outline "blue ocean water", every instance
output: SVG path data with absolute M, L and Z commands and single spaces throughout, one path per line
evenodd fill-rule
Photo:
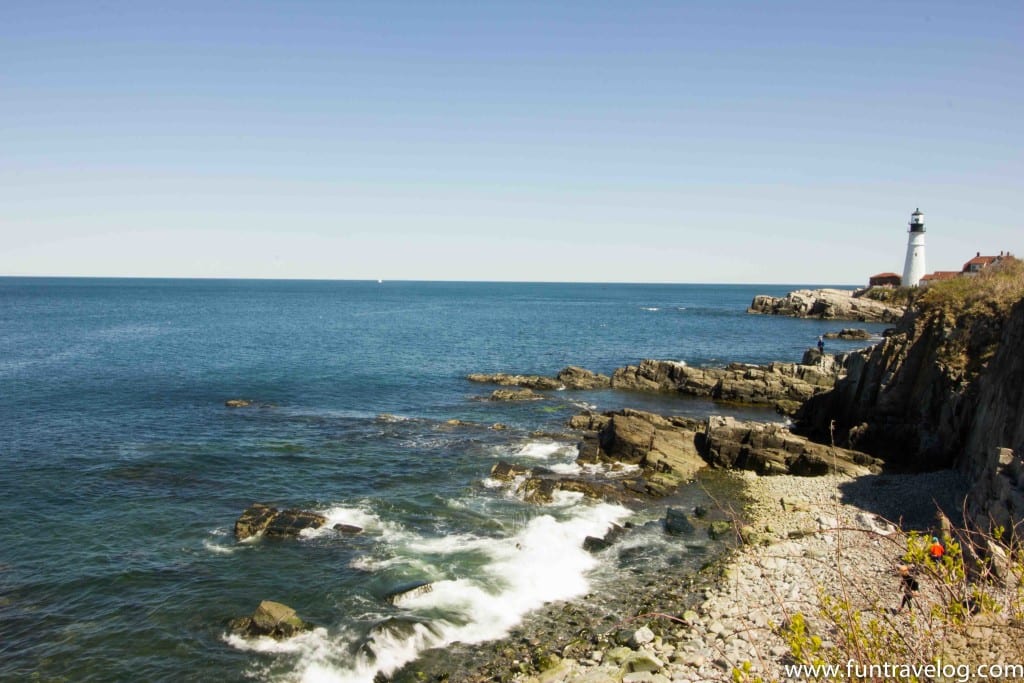
M 574 443 L 558 437 L 569 417 L 585 407 L 607 410 L 627 406 L 691 415 L 729 412 L 704 401 L 608 391 L 554 393 L 549 401 L 520 404 L 482 401 L 494 387 L 467 382 L 467 373 L 501 371 L 550 375 L 571 364 L 606 373 L 645 358 L 678 359 L 694 365 L 795 360 L 835 323 L 746 315 L 745 308 L 756 294 L 782 295 L 798 286 L 457 283 L 0 278 L 0 512 L 4 520 L 0 557 L 0 679 L 62 680 L 371 680 L 376 671 L 395 669 L 426 647 L 496 638 L 544 602 L 582 594 L 596 575 L 616 568 L 578 548 L 583 538 L 645 512 L 565 496 L 549 506 L 529 506 L 487 477 L 498 458 L 573 470 Z M 360 536 L 317 533 L 297 541 L 235 542 L 231 527 L 242 510 L 255 501 L 322 511 L 333 521 L 363 526 Z M 263 598 L 285 602 L 320 628 L 282 644 L 228 635 L 227 620 L 249 614 Z M 394 607 L 382 599 L 395 586 L 411 580 L 432 580 L 434 591 Z M 410 634 L 381 630 L 378 625 L 398 615 L 416 624 Z M 256 401 L 252 408 L 230 409 L 223 403 L 234 397 Z

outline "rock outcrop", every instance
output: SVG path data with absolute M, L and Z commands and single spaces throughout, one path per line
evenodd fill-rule
M 263 600 L 251 616 L 232 620 L 230 627 L 234 632 L 250 637 L 270 637 L 279 640 L 289 638 L 303 631 L 311 629 L 311 625 L 299 618 L 294 609 L 278 602 Z
M 645 360 L 638 365 L 619 368 L 614 372 L 611 382 L 613 388 L 628 390 L 674 392 L 726 402 L 772 406 L 782 414 L 792 414 L 805 399 L 830 389 L 845 371 L 843 366 L 846 356 L 821 355 L 813 349 L 800 363 L 772 363 L 764 366 L 739 363 L 733 363 L 723 368 L 696 368 L 677 361 Z
M 832 289 L 800 290 L 791 292 L 784 297 L 774 297 L 766 295 L 756 295 L 747 311 L 749 313 L 779 315 L 794 317 L 833 320 L 848 320 L 866 322 L 895 322 L 903 316 L 905 309 L 866 298 L 857 296 L 858 292 Z
M 790 474 L 805 476 L 818 476 L 833 473 L 840 473 L 856 476 L 881 471 L 882 462 L 864 453 L 841 448 L 832 448 L 792 433 L 782 425 L 753 422 L 742 422 L 730 417 L 712 416 L 703 435 L 702 451 L 706 459 L 713 465 L 726 468 L 751 470 L 763 475 Z
M 907 467 L 931 470 L 956 465 L 975 486 L 968 502 L 972 521 L 984 528 L 994 521 L 1004 526 L 1024 519 L 1020 460 L 1024 447 L 1024 303 L 1019 292 L 1024 274 L 1018 266 L 1018 274 L 999 280 L 952 283 L 946 290 L 935 284 L 921 295 L 915 307 L 880 344 L 851 356 L 846 375 L 832 390 L 810 398 L 797 415 L 796 431 L 826 442 L 832 435 L 838 443 Z
M 825 339 L 837 339 L 851 341 L 864 341 L 872 339 L 872 334 L 864 329 L 854 328 L 845 328 L 837 332 L 830 332 L 823 335 Z
M 237 540 L 243 540 L 261 534 L 269 538 L 296 538 L 306 529 L 318 529 L 327 523 L 327 518 L 320 514 L 308 511 L 291 509 L 280 511 L 276 508 L 262 503 L 255 503 L 244 511 L 235 523 L 234 532 Z
M 598 417 L 591 415 L 578 416 L 570 422 L 581 427 L 597 427 L 597 432 L 584 437 L 577 462 L 584 463 L 606 462 L 640 465 L 649 490 L 653 484 L 678 483 L 691 479 L 707 464 L 722 468 L 751 470 L 765 475 L 790 474 L 813 476 L 839 472 L 856 476 L 881 470 L 882 461 L 855 450 L 828 447 L 791 432 L 781 424 L 738 421 L 730 417 L 713 416 L 704 421 L 683 417 L 668 417 L 637 410 L 625 409 Z
M 610 380 L 608 376 L 575 366 L 568 366 L 562 370 L 553 378 L 535 375 L 525 375 L 501 373 L 474 373 L 467 376 L 468 380 L 475 382 L 497 384 L 504 386 L 512 386 L 537 390 L 561 390 L 565 389 L 580 390 L 604 389 L 610 387 Z

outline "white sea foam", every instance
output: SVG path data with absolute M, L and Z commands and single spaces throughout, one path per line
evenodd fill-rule
M 431 591 L 406 597 L 401 606 L 411 617 L 431 615 L 430 626 L 418 625 L 405 637 L 381 629 L 365 644 L 374 656 L 362 651 L 354 658 L 349 654 L 358 637 L 353 633 L 330 634 L 322 628 L 280 643 L 266 639 L 247 639 L 226 635 L 227 642 L 240 649 L 285 654 L 296 658 L 295 674 L 287 678 L 305 683 L 346 683 L 372 680 L 377 671 L 390 673 L 417 657 L 421 651 L 453 642 L 475 643 L 502 637 L 529 612 L 550 601 L 573 598 L 589 590 L 587 572 L 596 566 L 597 559 L 581 547 L 586 535 L 602 536 L 613 523 L 630 514 L 624 507 L 608 504 L 580 504 L 580 494 L 557 494 L 554 509 L 558 515 L 540 515 L 523 524 L 514 536 L 498 538 L 459 533 L 435 538 L 415 538 L 393 548 L 399 557 L 365 565 L 376 569 L 401 558 L 409 560 L 423 553 L 445 555 L 470 551 L 487 559 L 472 575 L 434 581 Z
M 235 552 L 240 548 L 236 545 L 228 546 L 221 545 L 210 540 L 204 540 L 203 545 L 207 550 L 216 554 L 231 554 Z
M 552 456 L 566 451 L 573 446 L 561 443 L 538 441 L 531 441 L 520 448 L 515 454 L 517 456 L 544 460 L 548 459 Z
M 549 466 L 549 469 L 556 473 L 566 475 L 572 475 L 581 473 L 583 469 L 580 465 L 574 462 L 570 462 L 568 463 L 556 463 Z
M 651 312 L 655 312 L 660 310 L 660 308 L 656 307 L 641 307 L 642 309 L 643 310 Z
M 351 525 L 361 528 L 363 532 L 381 536 L 382 540 L 393 542 L 401 540 L 409 535 L 399 524 L 383 520 L 376 514 L 362 507 L 344 506 L 336 506 L 318 512 L 327 518 L 327 522 L 318 529 L 304 529 L 299 536 L 306 538 L 316 538 L 328 534 L 334 533 L 333 527 L 338 524 Z

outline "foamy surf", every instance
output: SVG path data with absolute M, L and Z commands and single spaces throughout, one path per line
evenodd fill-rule
M 566 454 L 576 448 L 572 445 L 561 443 L 537 441 L 533 441 L 524 445 L 514 453 L 516 456 L 541 460 L 546 460 L 557 454 Z
M 377 672 L 390 674 L 417 657 L 424 649 L 441 647 L 457 641 L 470 644 L 501 638 L 523 619 L 523 615 L 549 602 L 577 597 L 589 591 L 588 573 L 597 566 L 597 559 L 581 547 L 586 536 L 601 536 L 630 513 L 625 507 L 604 503 L 593 505 L 582 503 L 579 494 L 558 495 L 549 514 L 539 515 L 522 524 L 514 535 L 498 538 L 463 533 L 431 538 L 410 538 L 393 548 L 395 557 L 379 563 L 367 562 L 365 569 L 378 570 L 400 561 L 414 563 L 420 555 L 445 558 L 470 553 L 482 560 L 469 575 L 433 580 L 429 590 L 413 592 L 397 601 L 402 612 L 374 626 L 362 637 L 350 632 L 333 634 L 322 628 L 276 645 L 266 639 L 249 640 L 227 635 L 227 642 L 240 649 L 279 654 L 297 659 L 293 670 L 283 677 L 268 675 L 268 679 L 320 683 L 349 683 L 372 681 Z

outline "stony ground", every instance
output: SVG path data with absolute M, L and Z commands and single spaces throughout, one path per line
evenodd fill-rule
M 956 522 L 964 492 L 963 482 L 954 471 L 921 474 L 805 477 L 787 476 L 757 477 L 749 473 L 735 473 L 745 480 L 748 500 L 744 521 L 733 524 L 734 533 L 747 539 L 723 560 L 694 575 L 673 574 L 648 577 L 630 589 L 628 604 L 622 603 L 613 613 L 592 603 L 594 596 L 551 608 L 505 640 L 485 646 L 435 652 L 437 661 L 394 680 L 505 681 L 548 683 L 583 681 L 590 683 L 654 683 L 734 680 L 734 671 L 749 663 L 749 672 L 739 680 L 787 681 L 784 665 L 791 662 L 790 647 L 776 629 L 797 612 L 806 616 L 811 630 L 823 637 L 826 648 L 839 636 L 820 610 L 822 593 L 843 599 L 866 623 L 874 619 L 899 636 L 911 660 L 892 664 L 927 663 L 939 653 L 944 661 L 1024 663 L 1024 629 L 974 619 L 959 632 L 942 632 L 929 614 L 944 592 L 926 567 L 917 568 L 921 589 L 914 610 L 895 613 L 903 595 L 896 569 L 906 550 L 906 530 L 917 530 L 929 534 L 938 529 L 938 509 Z
M 954 519 L 963 492 L 960 477 L 949 471 L 915 475 L 880 475 L 853 479 L 842 475 L 811 478 L 784 476 L 748 479 L 750 496 L 748 537 L 756 543 L 740 547 L 720 570 L 720 581 L 703 589 L 703 601 L 691 609 L 640 620 L 616 632 L 608 643 L 577 657 L 550 657 L 540 675 L 518 675 L 517 680 L 548 683 L 559 681 L 618 682 L 715 681 L 733 680 L 733 670 L 749 662 L 751 677 L 761 675 L 767 680 L 786 680 L 783 667 L 791 650 L 774 628 L 799 611 L 808 617 L 812 630 L 824 636 L 826 648 L 830 643 L 829 623 L 821 618 L 819 591 L 843 598 L 866 618 L 892 624 L 906 636 L 909 650 L 924 658 L 926 649 L 919 646 L 924 633 L 935 626 L 927 614 L 942 590 L 921 570 L 921 593 L 912 618 L 908 610 L 894 613 L 901 600 L 900 582 L 895 570 L 905 550 L 906 537 L 886 520 L 892 520 L 905 529 L 928 531 L 937 527 L 937 505 Z M 991 639 L 992 631 L 981 624 L 964 634 L 947 634 L 941 639 L 950 657 L 970 655 L 973 661 L 1009 661 L 1004 645 Z

